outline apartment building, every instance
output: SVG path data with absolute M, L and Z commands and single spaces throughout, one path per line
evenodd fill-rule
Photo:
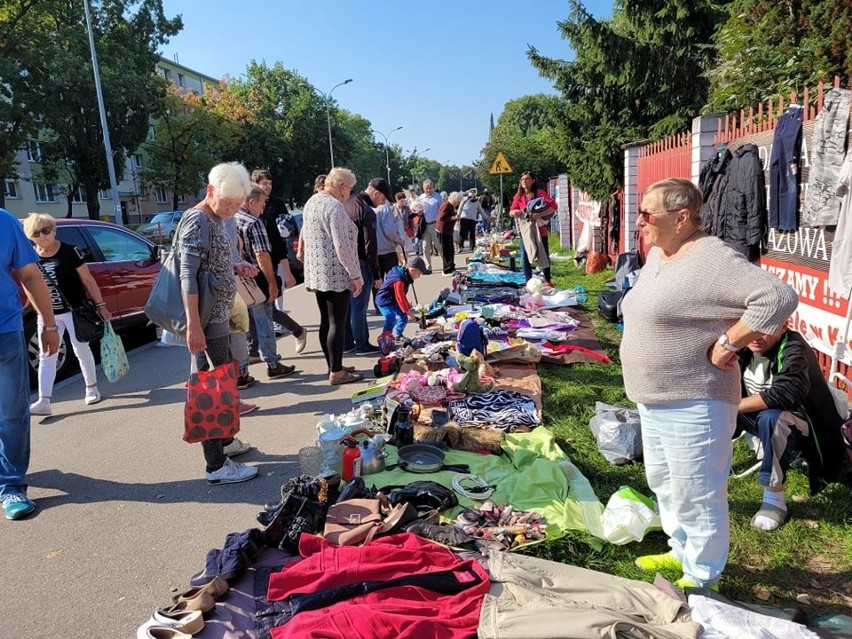
M 25 148 L 19 150 L 16 157 L 18 178 L 6 179 L 4 184 L 5 208 L 21 219 L 34 211 L 51 214 L 56 217 L 65 217 L 71 200 L 72 217 L 88 217 L 86 202 L 89 195 L 82 187 L 69 194 L 67 185 L 46 181 L 41 172 L 42 154 L 38 139 L 29 140 Z M 123 175 L 118 175 L 118 193 L 125 223 L 131 225 L 146 222 L 159 212 L 173 210 L 173 194 L 163 189 L 150 189 L 142 181 L 140 171 L 146 164 L 145 152 L 140 149 L 128 154 Z M 155 70 L 168 82 L 197 95 L 204 95 L 206 85 L 218 85 L 218 80 L 182 65 L 177 62 L 161 57 Z M 93 195 L 101 200 L 101 217 L 106 220 L 113 220 L 110 190 L 103 190 Z M 179 206 L 190 205 L 200 199 L 201 193 L 179 194 Z M 154 135 L 153 125 L 149 131 L 149 137 Z

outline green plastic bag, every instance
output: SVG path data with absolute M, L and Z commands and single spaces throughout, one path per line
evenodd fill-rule
M 113 383 L 119 380 L 125 376 L 129 370 L 129 362 L 121 340 L 114 331 L 110 322 L 106 322 L 105 325 L 104 335 L 101 340 L 101 362 L 104 373 L 108 381 Z

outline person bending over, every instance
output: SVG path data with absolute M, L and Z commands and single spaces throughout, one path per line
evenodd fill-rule
M 401 338 L 409 317 L 416 320 L 417 318 L 406 297 L 410 285 L 423 274 L 426 269 L 425 261 L 420 256 L 414 256 L 408 259 L 406 266 L 394 266 L 387 274 L 376 296 L 376 304 L 384 319 L 383 334 L 393 332 L 395 338 Z

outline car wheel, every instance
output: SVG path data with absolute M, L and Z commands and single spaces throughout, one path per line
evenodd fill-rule
M 33 316 L 25 322 L 25 336 L 27 347 L 27 356 L 29 377 L 32 383 L 37 383 L 40 351 L 41 349 L 37 333 L 37 319 Z M 60 343 L 57 361 L 57 371 L 56 378 L 59 379 L 65 377 L 71 365 L 72 358 L 70 357 L 71 349 L 68 335 L 66 333 Z

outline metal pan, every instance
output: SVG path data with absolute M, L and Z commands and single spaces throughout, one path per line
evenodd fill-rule
M 419 473 L 434 473 L 442 470 L 465 473 L 469 473 L 469 468 L 466 464 L 450 465 L 444 465 L 445 455 L 444 451 L 437 447 L 429 444 L 416 443 L 400 447 L 398 451 L 398 463 L 387 467 L 386 471 L 398 467 L 408 472 Z

